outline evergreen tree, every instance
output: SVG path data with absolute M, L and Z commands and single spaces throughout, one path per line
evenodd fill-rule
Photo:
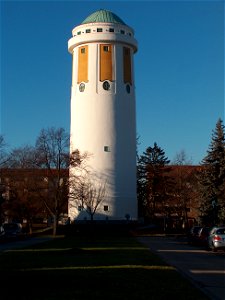
M 148 147 L 144 153 L 140 157 L 138 161 L 138 181 L 137 185 L 138 189 L 139 215 L 153 219 L 157 210 L 164 202 L 166 195 L 167 188 L 168 184 L 168 176 L 165 174 L 171 169 L 164 167 L 170 163 L 164 152 L 155 142 L 153 147 Z
M 204 218 L 206 222 L 213 224 L 225 222 L 225 133 L 224 128 L 225 128 L 221 119 L 220 118 L 216 124 L 216 127 L 212 134 L 212 139 L 206 157 L 203 159 L 202 164 L 203 168 L 200 174 L 200 190 L 202 199 L 200 208 Z

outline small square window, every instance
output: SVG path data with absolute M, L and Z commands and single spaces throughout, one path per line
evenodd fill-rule
M 86 29 L 86 33 L 91 33 L 91 29 Z
M 108 205 L 104 205 L 104 211 L 109 211 L 109 206 Z
M 97 32 L 102 32 L 104 30 L 101 28 L 97 28 Z
M 85 52 L 85 48 L 81 48 L 81 53 L 84 54 Z
M 121 35 L 122 34 L 125 34 L 125 31 L 124 30 L 120 30 Z
M 109 52 L 109 46 L 103 46 L 104 53 L 105 52 Z
M 110 147 L 108 146 L 104 146 L 104 152 L 110 152 Z
M 114 32 L 114 28 L 109 28 L 109 32 Z
M 78 211 L 82 211 L 83 210 L 83 206 L 81 205 L 79 206 L 78 207 Z
M 81 31 L 80 31 L 76 33 L 78 34 L 76 35 L 81 35 Z

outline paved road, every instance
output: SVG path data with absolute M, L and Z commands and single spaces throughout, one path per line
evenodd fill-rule
M 190 279 L 195 285 L 201 289 L 213 300 L 225 300 L 225 252 L 221 251 L 216 252 L 216 253 L 206 250 L 202 247 L 193 246 L 188 244 L 186 238 L 177 236 L 144 236 L 137 239 L 150 248 L 150 250 L 158 255 L 166 261 L 170 265 L 174 266 L 177 270 Z

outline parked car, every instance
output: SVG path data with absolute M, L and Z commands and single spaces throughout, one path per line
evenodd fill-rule
M 5 232 L 5 236 L 6 240 L 8 238 L 20 238 L 24 237 L 24 233 L 23 232 L 21 223 L 4 223 L 3 226 Z
M 225 250 L 225 227 L 213 227 L 211 231 L 209 232 L 208 241 L 208 245 L 209 249 L 212 249 L 214 251 L 218 251 L 216 250 L 221 249 Z
M 198 241 L 199 245 L 206 246 L 208 245 L 208 239 L 211 228 L 212 227 L 203 227 L 199 230 L 198 235 Z
M 199 231 L 204 227 L 200 226 L 193 226 L 190 230 L 188 234 L 188 243 L 191 244 L 197 244 L 199 241 Z
M 59 217 L 58 224 L 61 225 L 68 225 L 69 223 L 69 218 L 67 217 Z
M 4 240 L 5 235 L 5 231 L 3 226 L 1 224 L 0 227 L 0 240 Z

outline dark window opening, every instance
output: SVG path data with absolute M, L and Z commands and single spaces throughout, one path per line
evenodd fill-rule
M 103 46 L 103 50 L 106 52 L 109 52 L 109 46 Z
M 110 147 L 108 146 L 104 146 L 104 152 L 110 152 Z
M 109 209 L 108 205 L 105 205 L 104 207 L 104 211 L 109 211 Z

